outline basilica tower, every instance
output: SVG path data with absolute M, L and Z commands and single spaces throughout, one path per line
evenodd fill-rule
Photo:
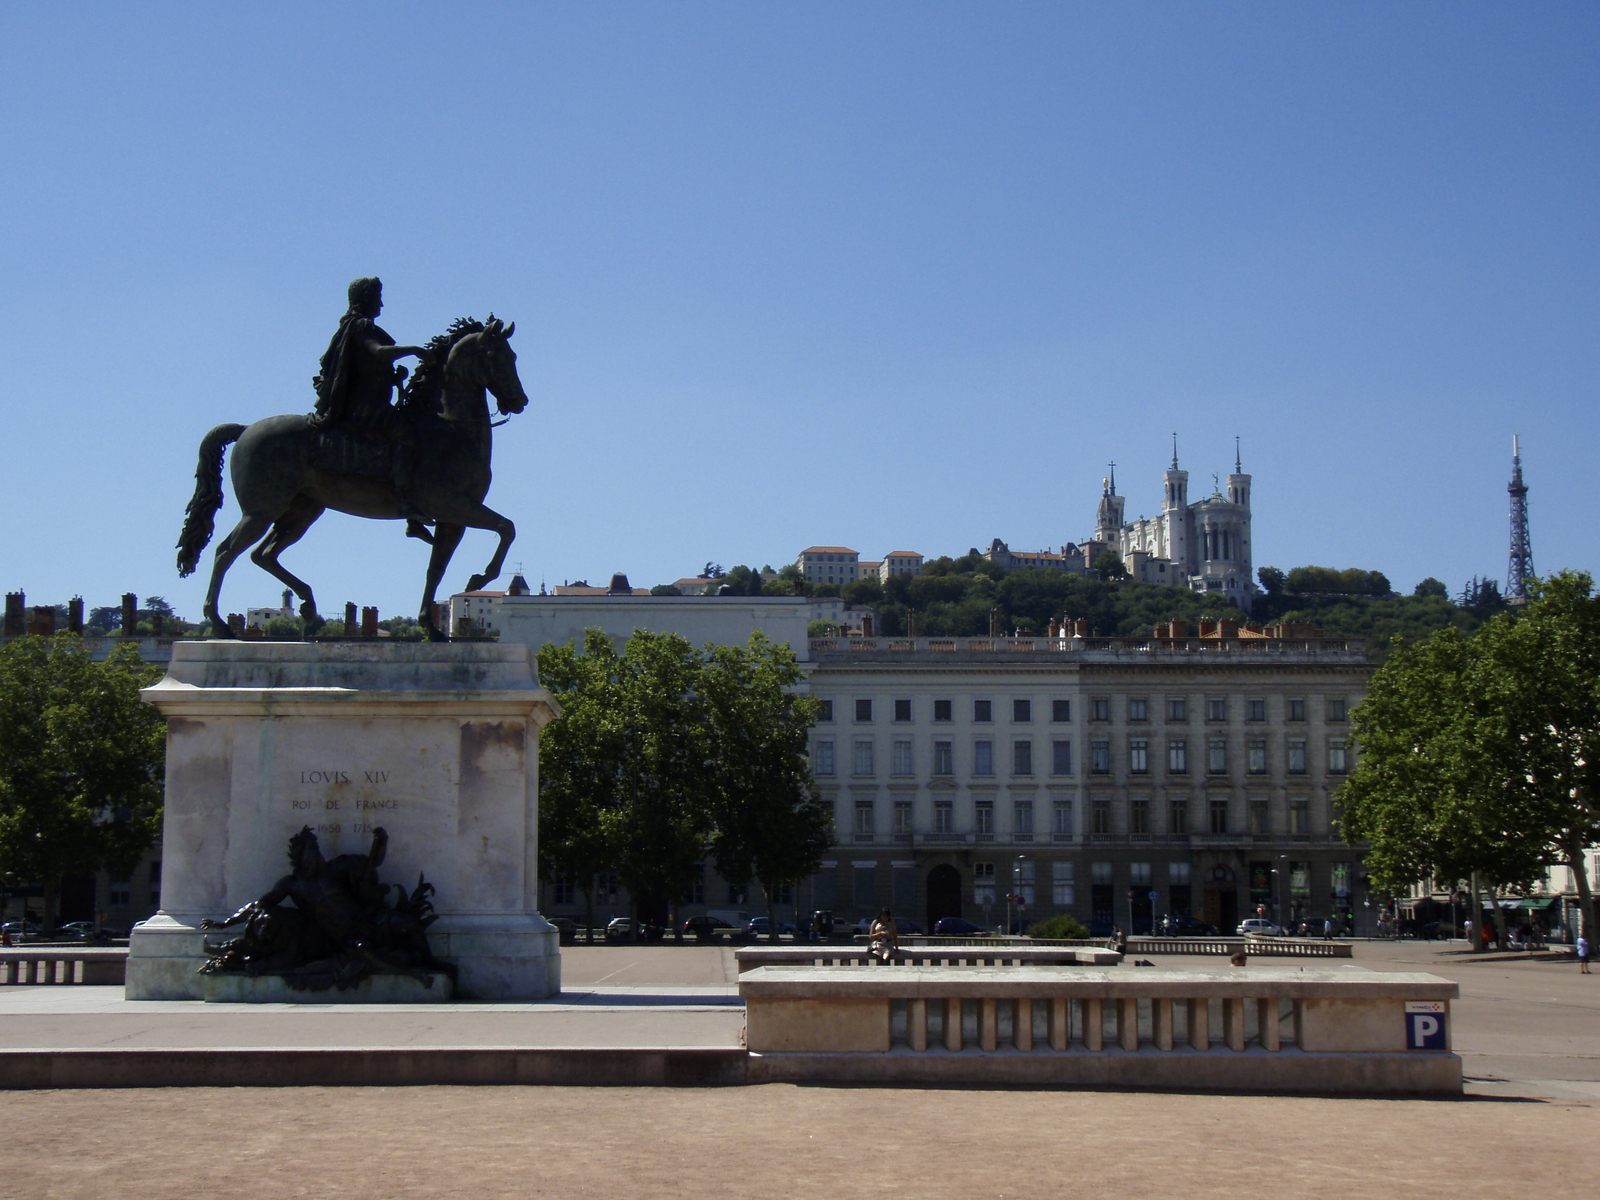
M 1173 437 L 1173 456 L 1171 466 L 1164 474 L 1164 492 L 1162 506 L 1165 541 L 1163 556 L 1176 565 L 1182 575 L 1191 574 L 1193 569 L 1190 559 L 1187 489 L 1188 472 L 1179 469 L 1176 433 Z
M 1103 481 L 1103 493 L 1097 510 L 1095 540 L 1106 543 L 1114 547 L 1120 546 L 1120 538 L 1124 521 L 1124 498 L 1115 493 L 1114 462 L 1110 467 L 1110 474 Z

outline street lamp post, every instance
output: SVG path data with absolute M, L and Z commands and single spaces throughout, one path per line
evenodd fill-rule
M 1011 898 L 1016 902 L 1018 914 L 1018 925 L 1021 925 L 1021 910 L 1023 906 L 1023 899 L 1020 887 L 1020 868 L 1026 856 L 1022 855 L 1016 855 L 1012 864 L 1013 885 Z M 1011 936 L 1010 913 L 1008 905 L 1008 916 L 1007 935 Z
M 1279 865 L 1274 872 L 1277 876 L 1276 901 L 1276 922 L 1281 934 L 1286 927 L 1284 920 L 1286 901 L 1285 893 L 1288 886 L 1288 861 L 1286 855 L 1280 854 L 1277 860 Z

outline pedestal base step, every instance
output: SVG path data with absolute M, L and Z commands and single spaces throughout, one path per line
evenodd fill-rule
M 322 991 L 294 990 L 282 976 L 252 976 L 221 974 L 208 974 L 200 977 L 203 981 L 203 999 L 208 1002 L 227 1003 L 282 1003 L 320 1005 L 332 1004 L 433 1003 L 449 1002 L 453 997 L 453 987 L 448 976 L 434 975 L 431 987 L 412 978 L 401 975 L 375 975 L 346 990 L 330 987 Z

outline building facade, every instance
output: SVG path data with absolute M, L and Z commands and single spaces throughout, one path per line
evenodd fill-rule
M 1332 794 L 1353 764 L 1347 715 L 1363 694 L 1370 671 L 1362 645 L 1341 641 L 974 639 L 877 639 L 877 647 L 812 641 L 810 685 L 826 713 L 812 733 L 813 776 L 836 815 L 836 850 L 802 901 L 857 916 L 887 904 L 921 924 L 956 915 L 990 926 L 1003 920 L 1007 892 L 1024 896 L 1026 920 L 1068 912 L 1094 929 L 1115 923 L 1138 931 L 1169 913 L 1189 913 L 1227 929 L 1249 914 L 1351 918 L 1362 873 L 1359 852 L 1339 839 Z
M 861 567 L 858 552 L 842 546 L 813 546 L 802 551 L 797 561 L 804 579 L 811 583 L 826 583 L 840 585 L 859 580 Z
M 880 565 L 879 577 L 881 583 L 887 583 L 889 579 L 898 576 L 915 576 L 920 574 L 925 559 L 920 553 L 901 550 L 889 553 Z

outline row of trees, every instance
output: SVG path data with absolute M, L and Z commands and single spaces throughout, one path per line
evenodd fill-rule
M 1470 880 L 1476 913 L 1480 880 L 1492 889 L 1532 886 L 1549 866 L 1567 866 L 1575 876 L 1585 936 L 1595 939 L 1594 902 L 1584 868 L 1584 851 L 1600 842 L 1600 603 L 1587 574 L 1563 573 L 1542 584 L 1526 608 L 1504 610 L 1470 637 L 1449 626 L 1416 644 L 1397 641 L 1352 719 L 1361 754 L 1358 767 L 1339 793 L 1345 836 L 1370 842 L 1367 866 L 1375 886 L 1397 891 L 1415 882 L 1432 881 L 1451 887 Z
M 780 890 L 816 873 L 831 840 L 832 816 L 811 785 L 806 738 L 817 714 L 817 701 L 793 690 L 803 679 L 793 652 L 756 633 L 744 647 L 709 645 L 699 652 L 683 636 L 636 630 L 621 653 L 597 630 L 588 631 L 583 648 L 549 643 L 538 652 L 540 679 L 562 706 L 563 716 L 545 729 L 540 743 L 540 872 L 547 881 L 568 877 L 584 890 L 590 929 L 594 926 L 593 881 L 604 872 L 615 871 L 642 918 L 663 923 L 669 907 L 686 902 L 708 856 L 723 879 L 739 887 L 758 879 L 770 905 Z
M 139 690 L 158 681 L 161 671 L 144 663 L 132 646 L 118 646 L 105 663 L 93 663 L 77 637 L 60 633 L 48 639 L 34 636 L 14 639 L 0 649 L 0 876 L 8 889 L 43 884 L 42 924 L 51 929 L 57 920 L 57 897 L 64 877 L 106 869 L 118 874 L 130 870 L 160 833 L 166 725 L 159 712 L 139 700 Z
M 1385 596 L 1391 591 L 1390 581 L 1383 573 L 1355 568 L 1341 570 L 1316 566 L 1296 567 L 1287 572 L 1271 566 L 1258 569 L 1258 578 L 1265 593 L 1271 597 L 1285 592 L 1295 594 L 1329 594 Z

